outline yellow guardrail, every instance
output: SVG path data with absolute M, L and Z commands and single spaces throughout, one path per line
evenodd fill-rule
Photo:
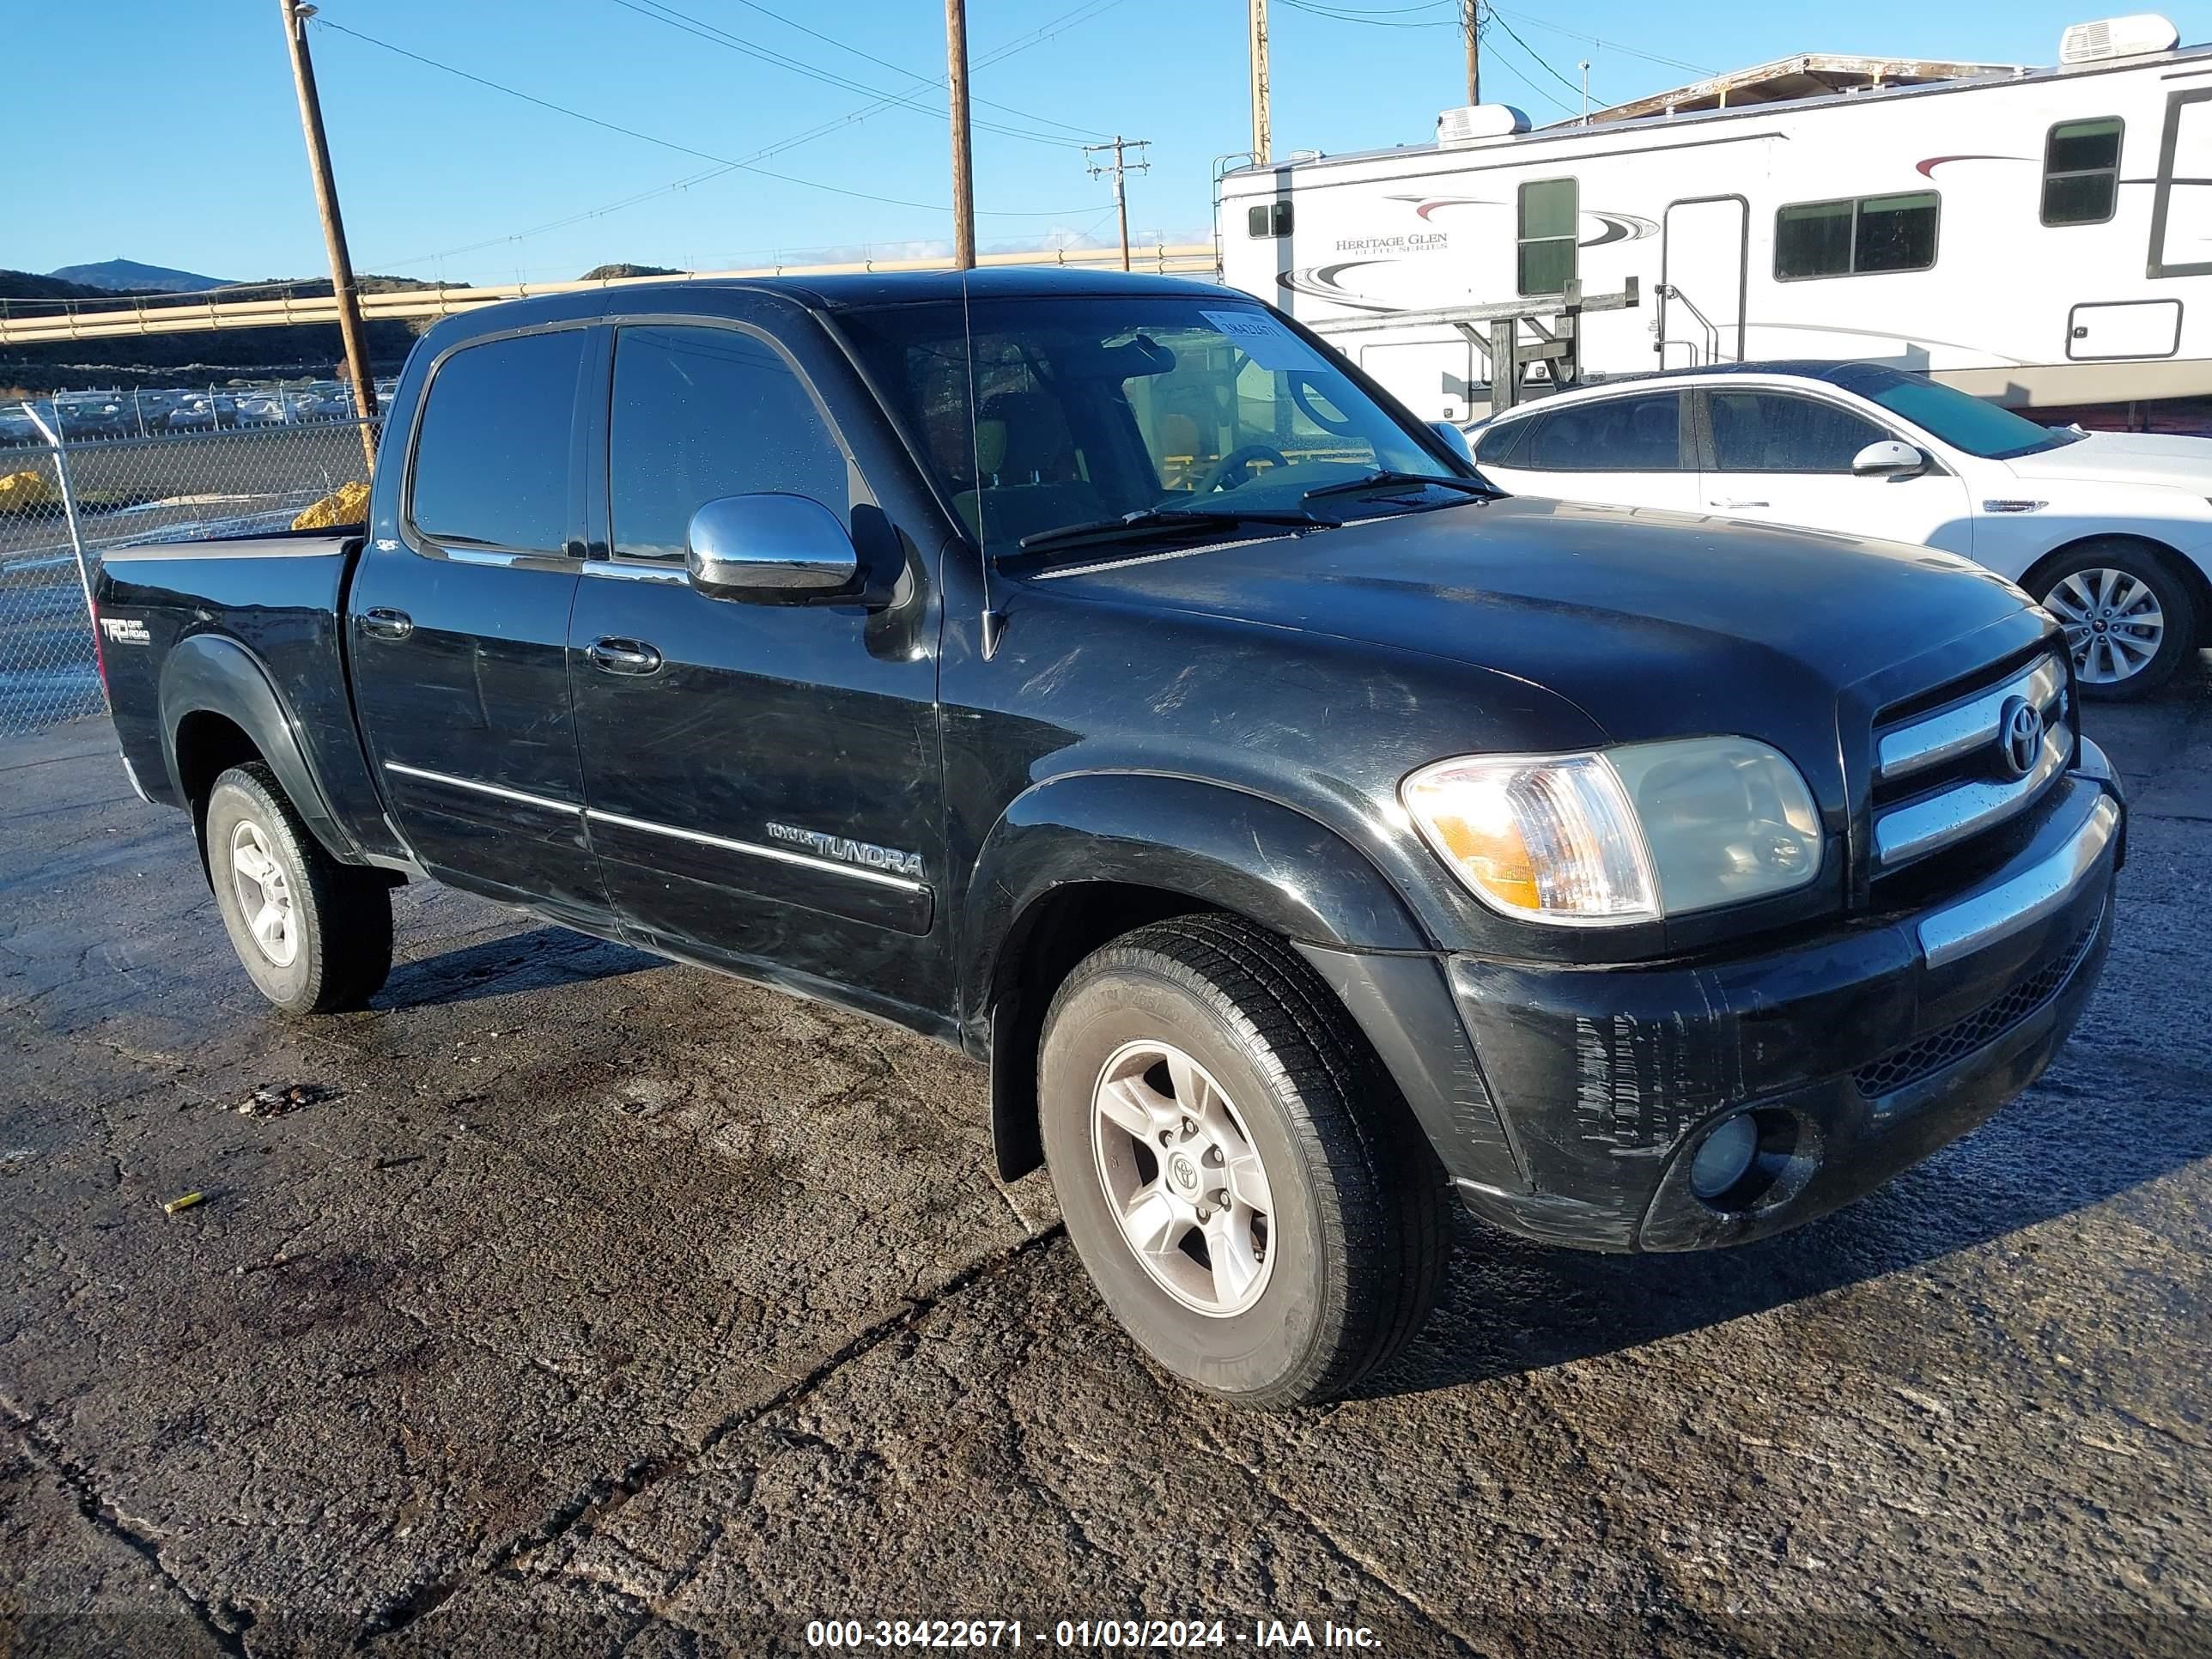
M 335 299 L 326 295 L 178 302 L 166 298 L 94 310 L 68 310 L 0 317 L 0 344 L 21 344 L 131 336 L 331 323 L 337 318 Z M 655 276 L 477 287 L 439 287 L 361 294 L 361 314 L 369 320 L 439 317 L 508 300 L 650 283 L 723 281 L 763 277 L 901 272 L 948 269 L 947 260 L 922 258 L 761 267 Z M 1141 272 L 1211 276 L 1214 270 L 1214 250 L 1209 243 L 1133 249 L 1133 266 Z M 981 255 L 981 267 L 1052 265 L 1082 268 L 1119 267 L 1120 250 L 1111 247 Z

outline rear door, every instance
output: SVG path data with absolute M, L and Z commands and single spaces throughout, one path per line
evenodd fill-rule
M 398 538 L 370 542 L 348 596 L 349 645 L 357 711 L 390 814 L 416 858 L 430 872 L 454 885 L 601 926 L 609 908 L 582 824 L 583 793 L 567 668 L 568 620 L 582 562 L 582 489 L 574 410 L 590 334 L 579 326 L 514 333 L 459 346 L 433 365 L 408 456 Z
M 794 307 L 762 308 L 747 322 L 724 313 L 621 323 L 614 327 L 611 382 L 592 447 L 605 483 L 592 507 L 596 547 L 579 595 L 569 639 L 591 835 L 623 923 L 641 943 L 755 974 L 828 983 L 900 1017 L 941 1001 L 943 817 L 936 702 L 937 599 L 926 567 L 890 521 L 805 369 L 773 331 L 796 335 L 821 359 L 818 325 Z M 865 566 L 887 579 L 884 603 L 769 604 L 704 596 L 689 583 L 683 562 L 688 520 L 708 501 L 760 491 L 800 495 L 826 505 L 850 530 Z
M 1936 465 L 1915 477 L 1859 477 L 1852 471 L 1853 459 L 1867 445 L 1889 439 L 1912 440 L 1835 401 L 1792 392 L 1713 386 L 1698 392 L 1710 437 L 1710 467 L 1700 475 L 1705 509 L 1729 517 L 1938 548 L 1971 556 L 1973 534 L 1968 492 L 1961 478 Z
M 1694 448 L 1684 416 L 1685 393 L 1671 389 L 1560 404 L 1478 436 L 1478 463 L 1484 474 L 1510 493 L 1626 507 L 1696 512 L 1698 496 Z M 1520 435 L 1510 446 L 1501 441 L 1517 428 Z

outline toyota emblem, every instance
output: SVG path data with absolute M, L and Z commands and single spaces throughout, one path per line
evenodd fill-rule
M 2000 712 L 1998 737 L 2001 752 L 2008 772 L 2014 779 L 2027 776 L 2035 765 L 2042 750 L 2045 729 L 2044 715 L 2038 707 L 2021 696 L 2008 697 Z

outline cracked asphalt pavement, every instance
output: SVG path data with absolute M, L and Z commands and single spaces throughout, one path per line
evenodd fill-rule
M 2111 966 L 2081 1029 L 2045 1079 L 1979 1132 L 1855 1208 L 1778 1240 L 1715 1256 L 1623 1259 L 1543 1250 L 1462 1220 L 1448 1299 L 1409 1358 L 1348 1404 L 1274 1418 L 1243 1414 L 1166 1385 L 1107 1321 L 1059 1229 L 1048 1184 L 991 1177 L 981 1071 L 915 1037 L 424 887 L 399 894 L 401 961 L 371 1011 L 301 1024 L 267 1010 L 233 962 L 181 818 L 131 797 L 103 724 L 80 724 L 0 749 L 0 1650 L 74 1654 L 799 1652 L 808 1619 L 1018 1618 L 1048 1646 L 1060 1619 L 1219 1618 L 1233 1650 L 1274 1619 L 1365 1628 L 1396 1653 L 2202 1652 L 2212 1646 L 2212 659 L 2193 685 L 2088 720 L 2130 777 L 2136 810 Z M 299 1085 L 309 1097 L 276 1116 L 240 1114 L 258 1087 Z

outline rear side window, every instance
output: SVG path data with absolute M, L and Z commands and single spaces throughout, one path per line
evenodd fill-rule
M 819 501 L 843 518 L 851 505 L 848 466 L 842 452 L 798 374 L 765 340 L 738 329 L 678 325 L 624 327 L 617 336 L 610 441 L 610 474 L 613 550 L 620 557 L 681 562 L 690 516 L 704 503 L 721 497 L 761 492 L 798 495 Z
M 2048 134 L 2040 219 L 2045 227 L 2108 222 L 2115 210 L 2124 123 L 2116 117 L 2057 124 Z
M 1717 470 L 1724 472 L 1848 473 L 1859 450 L 1891 435 L 1870 422 L 1830 403 L 1783 393 L 1714 391 L 1708 393 Z
M 416 438 L 408 514 L 417 532 L 431 541 L 449 545 L 558 554 L 567 540 L 569 503 L 569 448 L 574 392 L 586 337 L 584 330 L 574 329 L 490 341 L 457 350 L 439 367 L 428 389 Z
M 1498 465 L 1510 465 L 1509 458 L 1538 422 L 1538 416 L 1492 425 L 1476 434 L 1474 451 L 1478 462 Z
M 1541 416 L 1540 428 L 1516 450 L 1515 465 L 1541 471 L 1663 472 L 1684 471 L 1680 446 L 1680 393 L 1667 392 L 1558 407 Z

